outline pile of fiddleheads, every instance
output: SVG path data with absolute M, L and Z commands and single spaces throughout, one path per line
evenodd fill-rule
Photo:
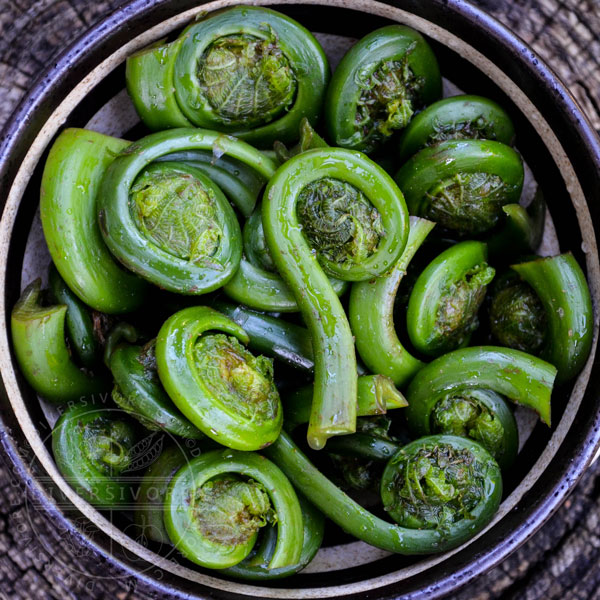
M 45 293 L 40 279 L 26 286 L 11 315 L 12 346 L 26 382 L 46 401 L 65 408 L 51 435 L 56 465 L 75 492 L 101 510 L 132 511 L 139 541 L 158 551 L 176 550 L 190 562 L 235 578 L 262 580 L 290 576 L 310 563 L 323 543 L 326 517 L 359 540 L 398 554 L 426 554 L 448 550 L 470 539 L 491 522 L 503 496 L 501 470 L 510 469 L 520 449 L 513 403 L 530 408 L 550 427 L 552 386 L 573 380 L 584 367 L 592 344 L 593 308 L 585 275 L 572 254 L 538 257 L 546 206 L 538 193 L 528 207 L 521 204 L 524 172 L 510 116 L 492 100 L 472 95 L 443 98 L 438 61 L 422 34 L 398 24 L 372 31 L 349 50 L 331 76 L 327 59 L 316 38 L 293 19 L 268 9 L 247 5 L 205 14 L 169 42 L 164 41 L 127 58 L 127 89 L 149 134 L 132 143 L 82 129 L 64 129 L 50 150 L 42 178 L 41 219 L 52 261 Z

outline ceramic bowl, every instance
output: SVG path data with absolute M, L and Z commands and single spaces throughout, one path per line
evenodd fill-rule
M 528 428 L 519 461 L 505 477 L 506 495 L 498 513 L 487 529 L 467 544 L 448 553 L 429 557 L 399 557 L 329 532 L 328 543 L 307 570 L 291 578 L 264 586 L 232 581 L 140 544 L 122 523 L 116 523 L 75 495 L 57 471 L 47 441 L 53 416 L 20 376 L 8 339 L 7 319 L 23 287 L 47 266 L 49 258 L 40 232 L 38 204 L 41 168 L 52 141 L 64 126 L 86 127 L 133 140 L 144 132 L 124 90 L 124 63 L 126 56 L 180 29 L 201 12 L 241 3 L 224 0 L 203 3 L 196 0 L 138 0 L 126 5 L 82 36 L 37 81 L 6 126 L 0 147 L 0 197 L 4 206 L 0 230 L 0 346 L 2 442 L 21 478 L 28 482 L 35 498 L 66 531 L 79 530 L 83 544 L 156 590 L 187 598 L 335 598 L 342 597 L 397 598 L 434 598 L 447 594 L 503 560 L 539 528 L 567 496 L 591 460 L 600 440 L 600 362 L 595 357 L 598 317 L 591 358 L 576 381 L 555 391 L 553 398 L 553 428 L 537 425 Z M 565 87 L 531 49 L 492 18 L 460 0 L 306 0 L 260 1 L 295 18 L 317 34 L 334 64 L 355 39 L 378 27 L 395 22 L 411 26 L 428 37 L 439 60 L 447 91 L 458 89 L 494 98 L 512 114 L 518 135 L 518 148 L 546 197 L 557 236 L 545 241 L 555 250 L 571 250 L 586 270 L 596 310 L 600 304 L 600 271 L 596 241 L 600 226 L 600 141 Z

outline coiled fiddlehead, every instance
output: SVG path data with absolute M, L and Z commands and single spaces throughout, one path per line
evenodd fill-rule
M 485 139 L 498 141 L 510 145 L 513 141 L 515 133 L 513 124 L 508 114 L 497 104 L 491 100 L 483 97 L 471 95 L 459 95 L 437 101 L 430 105 L 413 118 L 408 126 L 403 132 L 399 147 L 399 158 L 404 161 L 426 146 L 432 146 L 448 140 L 471 139 Z
M 127 86 L 135 106 L 143 121 L 153 129 L 186 126 L 197 126 L 224 131 L 262 147 L 269 147 L 277 140 L 287 143 L 297 140 L 298 127 L 303 117 L 315 122 L 319 114 L 329 76 L 328 63 L 321 47 L 309 31 L 285 15 L 262 7 L 239 6 L 208 14 L 191 25 L 174 42 L 143 51 L 129 58 L 127 62 Z
M 132 497 L 130 484 L 120 478 L 129 465 L 134 456 L 132 451 L 137 440 L 136 430 L 120 411 L 97 408 L 83 404 L 72 405 L 58 420 L 52 432 L 52 447 L 57 466 L 67 481 L 75 491 L 93 505 L 108 508 L 126 505 L 131 502 Z
M 238 222 L 232 208 L 218 187 L 201 172 L 185 164 L 163 162 L 151 165 L 154 160 L 170 153 L 191 150 L 218 150 L 250 165 L 267 178 L 275 171 L 274 163 L 250 146 L 238 140 L 204 130 L 178 129 L 148 136 L 132 145 L 112 162 L 104 175 L 99 193 L 98 214 L 101 231 L 110 250 L 129 269 L 167 290 L 187 294 L 202 294 L 220 287 L 232 277 L 241 259 L 241 236 Z
M 434 406 L 443 398 L 476 388 L 490 389 L 518 404 L 529 407 L 536 411 L 544 423 L 550 427 L 551 415 L 550 397 L 556 374 L 556 368 L 546 361 L 516 350 L 492 346 L 481 346 L 461 349 L 446 354 L 434 360 L 417 373 L 407 389 L 406 396 L 409 405 L 405 412 L 413 430 L 424 433 L 430 431 L 430 416 Z
M 513 149 L 499 142 L 482 140 L 445 141 L 434 147 L 424 148 L 407 161 L 396 174 L 395 179 L 404 194 L 411 214 L 431 219 L 443 227 L 461 235 L 473 235 L 486 232 L 500 222 L 503 215 L 502 207 L 507 204 L 518 204 L 523 184 L 524 172 L 521 159 Z
M 236 565 L 249 555 L 256 542 L 259 529 L 268 525 L 277 525 L 277 543 L 267 567 L 274 569 L 298 563 L 301 553 L 303 536 L 302 513 L 296 494 L 284 474 L 270 461 L 254 453 L 218 450 L 198 456 L 178 471 L 171 480 L 165 500 L 165 524 L 170 540 L 185 557 L 202 566 L 220 569 Z
M 538 355 L 542 349 L 546 335 L 547 320 L 543 305 L 530 285 L 513 277 L 507 281 L 503 277 L 505 285 L 496 286 L 491 300 L 489 312 L 491 334 L 501 345 L 533 354 Z
M 209 437 L 226 446 L 241 450 L 257 450 L 273 442 L 281 429 L 283 416 L 279 396 L 273 380 L 272 361 L 262 356 L 255 357 L 239 343 L 247 344 L 249 340 L 243 329 L 223 315 L 207 307 L 192 307 L 176 313 L 165 322 L 159 332 L 156 343 L 156 356 L 159 376 L 165 389 L 179 410 L 199 429 Z
M 485 296 L 487 286 L 495 276 L 495 270 L 486 263 L 487 249 L 483 242 L 466 241 L 454 245 L 435 258 L 419 276 L 410 295 L 406 317 L 408 334 L 413 345 L 420 351 L 428 355 L 436 356 L 455 349 L 468 342 L 471 334 L 478 326 L 477 314 Z
M 500 501 L 502 490 L 500 471 L 495 461 L 483 447 L 476 443 L 457 436 L 432 436 L 419 439 L 403 447 L 389 462 L 382 476 L 381 491 L 384 508 L 397 523 L 408 528 L 438 531 L 444 536 L 464 540 L 472 536 L 481 526 L 481 521 L 487 522 L 496 510 Z
M 302 490 L 321 511 L 345 531 L 374 546 L 399 554 L 428 554 L 445 551 L 459 545 L 480 531 L 491 519 L 499 504 L 502 492 L 502 483 L 498 466 L 488 452 L 473 441 L 449 436 L 437 438 L 422 438 L 423 446 L 448 444 L 460 450 L 466 448 L 471 452 L 469 460 L 475 462 L 485 474 L 483 489 L 480 500 L 464 519 L 457 519 L 449 528 L 409 528 L 386 522 L 366 510 L 335 485 L 315 467 L 295 444 L 287 433 L 282 432 L 281 437 L 264 452 L 282 469 L 295 486 Z M 389 475 L 393 476 L 396 466 L 389 464 Z M 418 449 L 420 441 L 411 443 L 411 448 Z M 384 487 L 387 483 L 382 481 L 382 497 Z M 391 502 L 384 501 L 385 505 L 390 506 Z M 400 456 L 401 450 L 395 456 Z
M 325 107 L 326 126 L 333 145 L 369 152 L 375 149 L 388 139 L 393 133 L 406 127 L 415 112 L 421 105 L 430 103 L 441 95 L 441 80 L 435 56 L 421 35 L 408 27 L 391 25 L 372 32 L 363 38 L 349 50 L 336 69 L 328 89 Z
M 404 248 L 408 232 L 408 217 L 401 193 L 384 171 L 361 154 L 342 149 L 313 149 L 296 156 L 280 167 L 269 183 L 263 199 L 263 227 L 272 257 L 282 277 L 292 289 L 311 334 L 315 355 L 315 389 L 308 438 L 312 448 L 322 448 L 328 436 L 354 431 L 356 416 L 356 361 L 352 334 L 344 311 L 327 278 L 326 273 L 345 280 L 365 280 L 384 273 L 399 257 Z M 341 261 L 335 256 L 322 254 L 319 248 L 311 249 L 303 230 L 310 226 L 300 220 L 299 201 L 307 187 L 312 191 L 323 180 L 327 183 L 332 179 L 351 185 L 367 197 L 380 216 L 383 232 L 373 253 L 360 250 L 354 256 L 360 256 L 359 263 L 349 259 L 353 253 L 343 252 Z M 357 242 L 364 240 L 363 229 L 352 225 L 352 234 L 358 237 Z M 338 218 L 344 231 L 352 218 L 349 213 Z M 351 241 L 350 245 L 360 249 L 363 245 Z
M 594 320 L 591 296 L 584 273 L 571 252 L 551 257 L 546 257 L 512 266 L 519 276 L 530 285 L 538 296 L 544 308 L 548 325 L 547 340 L 540 355 L 558 368 L 557 383 L 563 383 L 572 378 L 581 371 L 590 353 L 593 337 L 593 324 Z
M 519 445 L 516 421 L 509 407 L 501 395 L 489 389 L 479 389 L 475 388 L 453 391 L 442 397 L 434 404 L 420 405 L 408 414 L 408 423 L 415 435 L 447 434 L 470 438 L 481 444 L 496 460 L 503 469 L 509 467 L 516 457 Z M 429 415 L 424 415 L 422 411 L 430 410 Z

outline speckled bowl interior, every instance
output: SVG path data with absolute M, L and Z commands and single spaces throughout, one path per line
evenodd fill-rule
M 124 89 L 124 59 L 130 54 L 181 29 L 200 12 L 214 10 L 240 2 L 215 1 L 202 4 L 172 0 L 150 1 L 128 4 L 81 39 L 39 80 L 6 128 L 0 148 L 2 199 L 5 204 L 0 229 L 0 366 L 4 388 L 1 408 L 4 427 L 3 443 L 23 477 L 30 479 L 34 492 L 53 517 L 70 528 L 84 527 L 83 542 L 161 590 L 190 597 L 248 597 L 287 598 L 435 596 L 447 593 L 504 558 L 548 518 L 575 483 L 591 459 L 598 441 L 598 366 L 595 362 L 598 317 L 592 354 L 578 380 L 555 391 L 553 398 L 553 426 L 551 430 L 521 414 L 519 421 L 523 440 L 520 458 L 505 478 L 506 496 L 493 522 L 475 540 L 447 554 L 429 557 L 404 557 L 390 554 L 349 539 L 334 528 L 327 532 L 326 545 L 306 570 L 291 578 L 265 586 L 236 582 L 189 564 L 168 549 L 141 545 L 125 522 L 95 510 L 72 491 L 54 466 L 47 436 L 57 415 L 37 398 L 17 370 L 7 337 L 7 318 L 23 286 L 46 271 L 49 258 L 41 233 L 38 206 L 41 169 L 52 140 L 65 126 L 84 127 L 132 140 L 145 133 Z M 600 192 L 600 152 L 597 138 L 566 91 L 536 56 L 501 26 L 464 2 L 440 1 L 419 2 L 326 1 L 305 2 L 262 2 L 294 17 L 318 35 L 333 65 L 356 39 L 382 25 L 397 22 L 417 29 L 431 40 L 445 78 L 445 95 L 462 91 L 492 97 L 509 111 L 517 127 L 517 146 L 529 168 L 530 191 L 536 180 L 547 198 L 550 217 L 541 253 L 571 250 L 587 272 L 596 310 L 600 296 L 600 271 L 596 241 Z

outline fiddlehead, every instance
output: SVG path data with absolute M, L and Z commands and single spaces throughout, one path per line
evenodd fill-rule
M 557 383 L 563 383 L 572 378 L 581 371 L 589 355 L 592 346 L 594 317 L 590 292 L 584 273 L 571 252 L 551 257 L 546 257 L 512 266 L 519 276 L 533 288 L 544 308 L 548 323 L 547 340 L 540 355 L 558 368 Z
M 200 92 L 217 116 L 225 123 L 232 126 L 249 128 L 271 121 L 289 108 L 294 99 L 297 86 L 297 82 L 289 61 L 278 44 L 277 36 L 272 29 L 268 28 L 264 39 L 245 34 L 219 37 L 209 44 L 198 61 L 197 74 Z
M 459 243 L 449 248 L 434 259 L 418 277 L 409 298 L 407 313 L 407 329 L 411 342 L 419 351 L 432 356 L 438 356 L 468 343 L 471 334 L 478 326 L 477 314 L 484 299 L 487 287 L 495 275 L 495 270 L 486 263 L 487 249 L 484 243 L 470 241 Z
M 508 114 L 497 104 L 491 100 L 483 97 L 471 95 L 459 95 L 437 101 L 430 105 L 413 118 L 408 126 L 403 132 L 399 147 L 400 160 L 406 160 L 426 146 L 432 146 L 448 140 L 473 139 L 485 139 L 498 141 L 510 145 L 513 141 L 515 133 L 513 124 Z
M 52 447 L 57 466 L 68 482 L 78 494 L 97 507 L 108 508 L 125 505 L 131 502 L 131 489 L 129 484 L 120 477 L 130 464 L 133 457 L 132 451 L 137 440 L 136 430 L 120 411 L 94 408 L 85 404 L 75 404 L 65 412 L 56 423 L 52 435 Z
M 405 195 L 410 213 L 427 218 L 460 235 L 473 235 L 486 232 L 500 222 L 503 215 L 502 207 L 507 204 L 518 204 L 523 184 L 524 172 L 522 162 L 518 154 L 511 148 L 499 142 L 479 140 L 445 141 L 436 146 L 422 149 L 405 163 L 396 174 L 395 179 Z
M 342 266 L 355 264 L 369 258 L 376 250 L 384 231 L 380 214 L 361 191 L 347 182 L 334 178 L 326 177 L 307 184 L 301 191 L 298 198 L 297 213 L 305 235 L 311 247 L 317 249 L 318 255 L 327 261 Z
M 455 435 L 472 439 L 480 443 L 496 460 L 503 469 L 509 467 L 516 457 L 518 450 L 518 431 L 514 416 L 502 396 L 488 389 L 472 389 L 451 393 L 441 399 L 432 407 L 428 431 L 423 431 L 417 424 L 415 432 L 419 435 L 434 433 Z M 409 422 L 410 426 L 413 421 L 414 417 Z
M 487 519 L 494 513 L 498 506 L 501 494 L 501 480 L 499 466 L 482 446 L 460 437 L 452 436 L 432 436 L 419 439 L 402 448 L 389 462 L 383 474 L 381 485 L 382 499 L 385 509 L 399 525 L 413 529 L 433 530 L 452 537 L 470 536 L 481 513 L 487 513 Z
M 154 130 L 185 126 L 203 127 L 226 132 L 268 149 L 276 141 L 287 143 L 297 139 L 299 125 L 303 117 L 314 123 L 319 115 L 329 77 L 328 63 L 321 47 L 309 31 L 285 15 L 262 7 L 240 6 L 208 14 L 191 25 L 174 42 L 143 51 L 129 58 L 127 64 L 127 86 L 135 106 L 143 121 Z
M 407 27 L 392 25 L 374 31 L 363 38 L 349 50 L 336 69 L 328 89 L 325 107 L 325 119 L 329 136 L 334 145 L 369 152 L 377 148 L 395 132 L 406 127 L 416 110 L 441 96 L 441 80 L 435 56 L 421 35 Z
M 543 360 L 516 350 L 492 346 L 480 346 L 456 350 L 439 357 L 420 370 L 411 382 L 406 393 L 408 404 L 406 414 L 413 430 L 422 433 L 429 432 L 431 411 L 437 402 L 443 398 L 475 388 L 489 389 L 498 393 L 518 404 L 530 407 L 537 412 L 543 422 L 550 426 L 551 409 L 550 398 L 557 371 L 555 367 Z
M 547 324 L 546 314 L 539 298 L 532 288 L 524 282 L 512 276 L 507 283 L 503 277 L 505 285 L 497 286 L 492 297 L 489 311 L 491 332 L 500 345 L 537 355 L 539 355 L 545 341 Z
M 273 380 L 272 360 L 262 356 L 255 357 L 239 342 L 248 343 L 248 337 L 242 328 L 220 313 L 207 307 L 192 307 L 178 312 L 167 320 L 160 329 L 156 344 L 156 356 L 159 376 L 165 389 L 179 410 L 199 429 L 209 437 L 226 446 L 241 450 L 257 450 L 273 442 L 281 429 L 283 416 L 279 396 Z
M 313 149 L 298 155 L 284 164 L 270 181 L 263 199 L 263 226 L 272 257 L 279 271 L 292 290 L 311 334 L 315 355 L 315 391 L 308 437 L 311 447 L 321 448 L 329 436 L 354 431 L 356 416 L 356 361 L 352 336 L 344 310 L 332 290 L 326 273 L 347 280 L 364 280 L 382 274 L 397 260 L 405 246 L 408 232 L 408 217 L 401 193 L 382 169 L 360 154 L 341 149 Z M 318 248 L 311 248 L 303 229 L 309 224 L 302 222 L 299 207 L 301 198 L 322 184 L 327 186 L 332 179 L 350 185 L 367 197 L 379 215 L 383 232 L 373 252 L 358 250 L 359 259 L 345 252 L 343 261 L 332 260 Z M 341 216 L 341 231 L 351 232 L 352 239 L 344 238 L 342 243 L 358 249 L 362 248 L 363 228 L 356 225 L 350 216 Z
M 202 566 L 220 569 L 236 565 L 249 555 L 256 542 L 259 529 L 268 525 L 277 525 L 277 541 L 267 567 L 274 569 L 297 563 L 300 558 L 303 536 L 302 513 L 297 497 L 290 483 L 279 469 L 268 460 L 254 453 L 218 450 L 198 456 L 178 471 L 170 482 L 165 501 L 165 524 L 170 540 L 184 556 Z
M 370 544 L 389 551 L 404 554 L 428 554 L 447 550 L 459 545 L 474 535 L 489 523 L 498 507 L 502 493 L 502 482 L 498 466 L 486 450 L 473 441 L 451 436 L 435 436 L 418 440 L 401 449 L 391 460 L 386 468 L 387 476 L 381 485 L 382 497 L 385 506 L 393 507 L 393 482 L 397 466 L 400 462 L 403 450 L 408 458 L 421 448 L 450 446 L 460 452 L 464 449 L 468 449 L 467 459 L 484 473 L 483 489 L 478 501 L 466 511 L 457 511 L 456 516 L 448 527 L 414 528 L 392 524 L 377 517 L 362 507 L 336 486 L 315 467 L 294 443 L 287 433 L 283 433 L 265 452 L 282 470 L 297 487 L 301 489 L 322 512 L 345 531 Z M 467 518 L 458 518 L 462 513 Z M 429 460 L 423 466 L 429 467 Z M 391 488 L 384 491 L 391 482 Z M 397 457 L 398 462 L 392 464 Z
M 308 565 L 315 556 L 323 541 L 325 520 L 321 512 L 316 508 L 300 494 L 298 498 L 302 512 L 303 530 L 303 537 L 301 553 L 299 560 L 284 567 L 270 568 L 269 565 L 277 544 L 277 527 L 271 526 L 264 528 L 260 539 L 249 556 L 238 564 L 223 571 L 223 572 L 236 578 L 250 580 L 267 580 L 283 578 L 298 572 Z
M 110 250 L 125 266 L 164 289 L 185 294 L 203 294 L 218 288 L 230 279 L 238 267 L 241 257 L 241 234 L 235 213 L 219 188 L 199 170 L 183 163 L 162 162 L 150 164 L 156 159 L 174 152 L 216 149 L 251 166 L 267 179 L 274 171 L 275 165 L 258 151 L 241 141 L 204 130 L 177 129 L 148 136 L 132 145 L 112 162 L 103 178 L 99 194 L 98 218 L 104 239 Z

